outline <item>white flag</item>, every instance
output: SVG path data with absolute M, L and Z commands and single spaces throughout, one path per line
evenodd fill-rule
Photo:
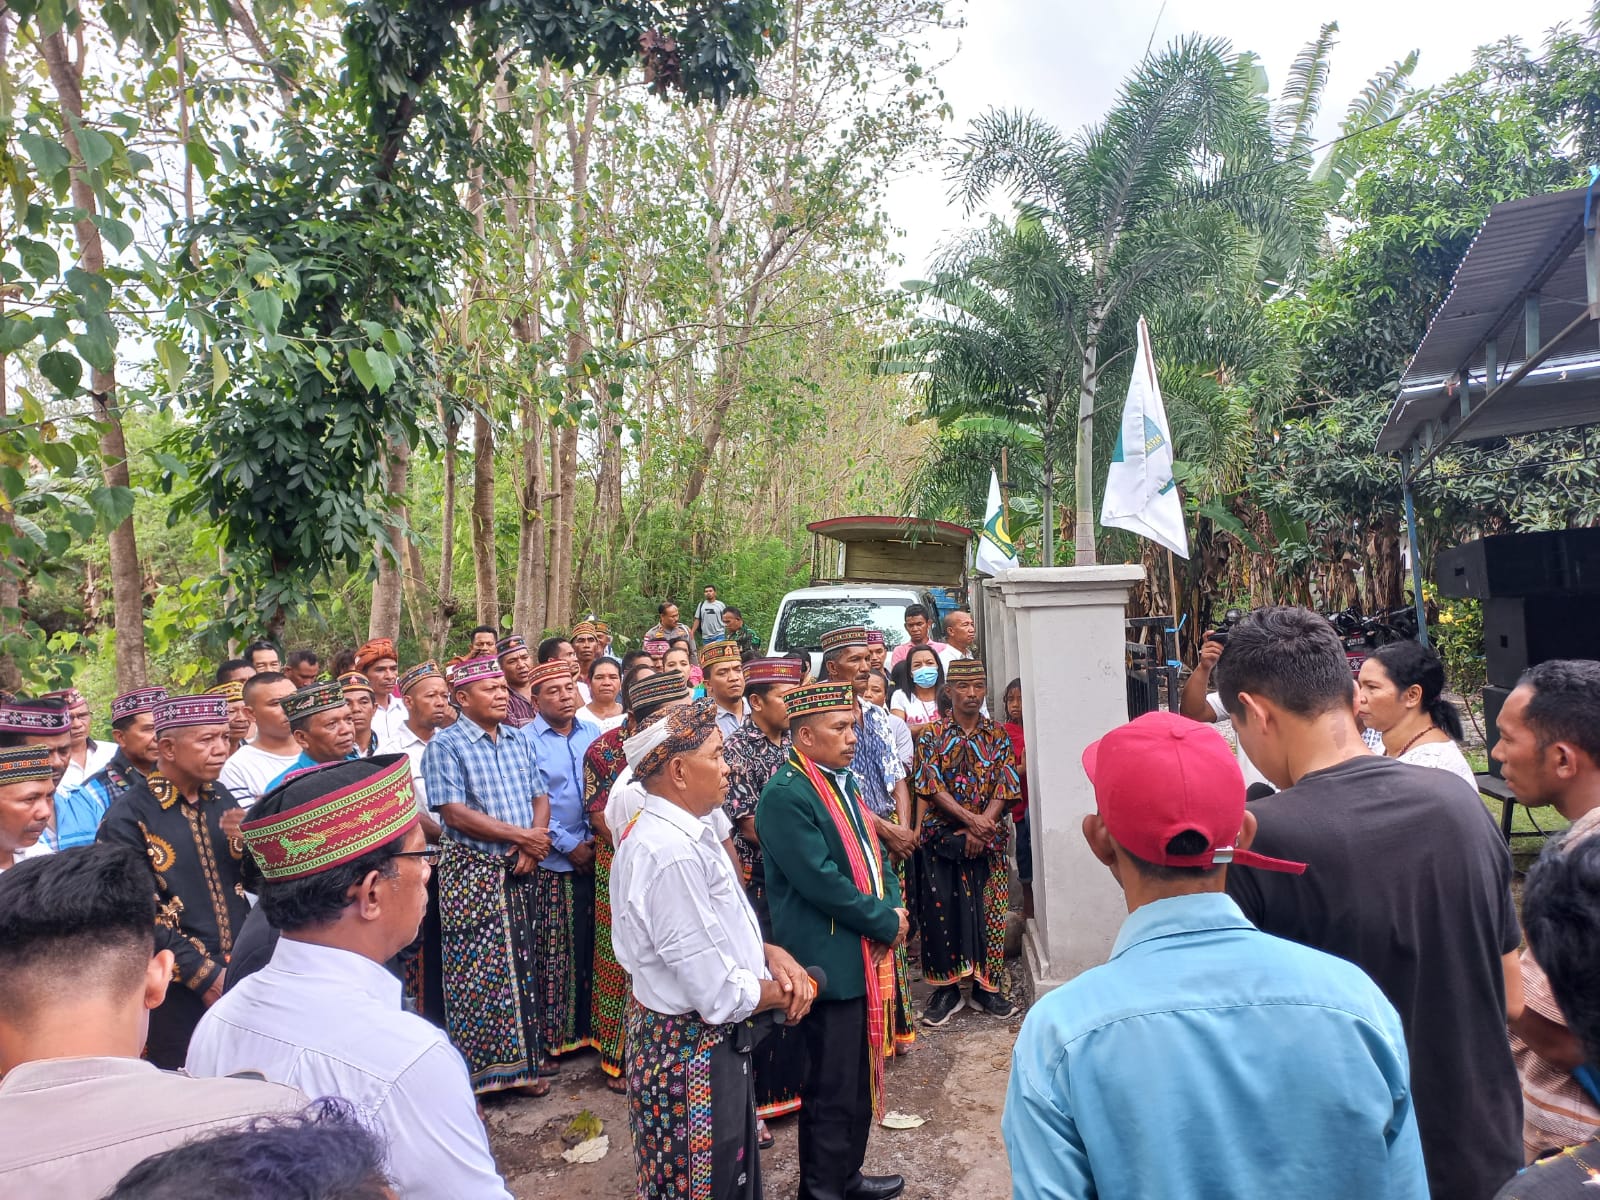
M 1015 568 L 1019 565 L 1015 551 L 1015 546 L 1009 534 L 1002 505 L 997 474 L 992 469 L 985 524 L 980 534 L 976 552 L 976 568 L 992 576 L 1003 570 Z
M 1139 318 L 1137 353 L 1113 459 L 1108 473 L 1100 519 L 1102 525 L 1126 529 L 1155 542 L 1187 559 L 1189 555 L 1182 505 L 1173 472 L 1174 451 L 1157 378 L 1145 319 Z

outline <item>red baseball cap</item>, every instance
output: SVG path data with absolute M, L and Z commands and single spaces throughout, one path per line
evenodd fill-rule
M 1224 739 L 1208 727 L 1174 713 L 1151 712 L 1117 728 L 1084 749 L 1081 762 L 1094 788 L 1098 811 L 1112 837 L 1130 853 L 1154 865 L 1188 868 L 1235 864 L 1294 874 L 1304 873 L 1306 864 L 1272 858 L 1235 847 L 1246 809 L 1246 790 L 1241 772 Z M 1176 835 L 1193 831 L 1203 835 L 1212 849 L 1197 855 L 1171 855 L 1165 848 Z

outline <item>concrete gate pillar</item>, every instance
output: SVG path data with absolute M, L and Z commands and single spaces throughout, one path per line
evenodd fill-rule
M 1006 605 L 999 577 L 982 580 L 984 599 L 984 620 L 979 651 L 988 669 L 989 691 L 999 697 L 1007 683 L 1018 675 L 1017 641 L 1015 615 Z M 991 702 L 990 707 L 991 717 L 1002 719 L 1002 710 Z
M 1093 791 L 1080 765 L 1083 748 L 1128 718 L 1125 670 L 1125 607 L 1129 588 L 1145 576 L 1137 564 L 1059 568 L 1017 568 L 997 576 L 1014 631 L 1015 655 L 1009 660 L 1020 668 L 1028 743 L 1029 818 L 1032 826 L 1035 914 L 1024 933 L 1024 953 L 1035 997 L 1106 959 L 1127 911 L 1119 888 L 1083 842 L 1081 821 L 1094 807 Z

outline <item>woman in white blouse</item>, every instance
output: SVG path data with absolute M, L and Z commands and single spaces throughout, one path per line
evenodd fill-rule
M 930 647 L 920 646 L 910 651 L 905 661 L 903 678 L 906 686 L 895 690 L 889 705 L 892 714 L 903 719 L 915 735 L 920 726 L 939 719 L 938 694 L 944 683 L 943 665 L 937 652 Z
M 1358 679 L 1358 710 L 1365 727 L 1377 730 L 1383 737 L 1383 754 L 1401 761 L 1448 770 L 1463 779 L 1476 792 L 1478 786 L 1471 767 L 1459 747 L 1463 729 L 1457 706 L 1442 697 L 1446 678 L 1440 658 L 1432 649 L 1412 640 L 1383 645 L 1364 661 Z

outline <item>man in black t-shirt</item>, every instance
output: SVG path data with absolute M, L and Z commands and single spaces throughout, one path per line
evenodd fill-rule
M 1521 1164 L 1521 1095 L 1506 1032 L 1507 977 L 1517 979 L 1520 932 L 1510 894 L 1510 854 L 1484 805 L 1447 772 L 1373 756 L 1363 743 L 1353 714 L 1353 684 L 1340 641 L 1326 621 L 1307 610 L 1281 607 L 1257 610 L 1234 629 L 1214 676 L 1242 749 L 1280 792 L 1250 804 L 1258 824 L 1257 852 L 1310 864 L 1304 877 L 1281 877 L 1243 867 L 1229 872 L 1228 890 L 1248 917 L 1263 930 L 1339 955 L 1366 969 L 1401 1015 L 1408 1043 L 1415 1102 L 1432 1195 L 1450 1200 L 1488 1200 Z

